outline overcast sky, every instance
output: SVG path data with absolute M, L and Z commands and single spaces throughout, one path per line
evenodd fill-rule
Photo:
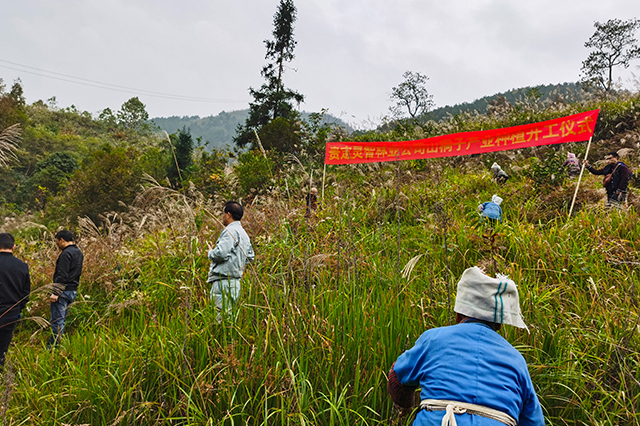
M 300 109 L 316 112 L 323 108 L 357 126 L 368 127 L 388 113 L 390 88 L 400 83 L 406 69 L 429 75 L 428 88 L 437 106 L 452 105 L 519 87 L 576 81 L 587 52 L 583 44 L 594 32 L 593 22 L 640 17 L 640 0 L 295 0 L 299 16 L 295 25 L 296 57 L 284 74 L 284 84 L 307 97 Z M 74 106 L 95 114 L 108 106 L 115 111 L 129 98 L 139 96 L 151 117 L 192 115 L 207 116 L 248 107 L 248 88 L 262 85 L 261 68 L 265 63 L 264 39 L 270 39 L 278 0 L 4 0 L 0 8 L 0 76 L 8 87 L 20 77 L 28 103 L 55 96 L 60 107 Z M 633 87 L 631 72 L 640 76 L 638 59 L 626 73 L 616 72 L 629 87 Z M 183 99 L 167 98 L 161 94 L 175 95 Z

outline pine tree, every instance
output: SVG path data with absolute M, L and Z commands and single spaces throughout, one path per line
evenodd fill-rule
M 619 66 L 628 68 L 631 60 L 640 58 L 640 47 L 637 40 L 634 36 L 635 32 L 640 28 L 640 19 L 631 19 L 627 21 L 622 21 L 618 19 L 610 19 L 606 23 L 594 22 L 596 30 L 584 46 L 593 50 L 582 64 L 582 82 L 589 86 L 597 87 L 609 92 L 613 89 L 613 68 Z
M 282 81 L 286 66 L 285 64 L 291 62 L 295 57 L 293 52 L 296 45 L 293 32 L 296 19 L 296 8 L 292 0 L 281 0 L 273 20 L 274 28 L 272 33 L 274 40 L 265 40 L 266 52 L 265 58 L 269 62 L 261 69 L 261 74 L 266 80 L 259 90 L 249 89 L 251 96 L 255 99 L 250 104 L 249 116 L 244 125 L 238 125 L 234 141 L 238 146 L 243 147 L 255 139 L 253 132 L 258 131 L 272 121 L 281 118 L 289 121 L 297 117 L 292 102 L 299 104 L 305 99 L 303 95 L 293 90 L 285 88 Z

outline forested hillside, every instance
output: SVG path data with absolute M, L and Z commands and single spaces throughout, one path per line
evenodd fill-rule
M 483 97 L 472 102 L 467 102 L 451 106 L 446 106 L 435 108 L 427 114 L 432 119 L 438 121 L 450 115 L 455 115 L 466 112 L 476 111 L 482 114 L 486 113 L 490 109 L 506 103 L 513 105 L 517 102 L 535 101 L 536 102 L 577 102 L 583 99 L 585 94 L 577 83 L 565 83 L 559 84 L 540 85 L 533 87 L 527 87 L 509 90 L 509 91 Z
M 168 117 L 157 117 L 150 120 L 161 129 L 169 133 L 173 133 L 184 128 L 189 129 L 193 138 L 200 141 L 209 150 L 213 148 L 222 149 L 234 146 L 233 137 L 235 136 L 238 125 L 243 123 L 248 116 L 249 109 L 227 112 L 224 111 L 215 116 L 201 117 L 197 116 L 187 117 L 180 117 L 176 116 Z M 341 120 L 329 114 L 324 114 L 321 122 L 325 125 L 329 125 L 341 127 L 349 130 L 350 126 Z M 304 120 L 309 120 L 309 113 L 303 111 L 300 117 Z
M 224 111 L 215 116 L 202 117 L 196 116 L 186 117 L 171 116 L 173 117 L 158 117 L 151 119 L 158 127 L 170 133 L 173 133 L 184 128 L 190 129 L 192 136 L 196 139 L 201 138 L 202 144 L 209 142 L 210 148 L 223 148 L 233 146 L 233 137 L 235 134 L 237 126 L 245 120 L 248 114 L 248 110 L 243 110 L 227 112 Z

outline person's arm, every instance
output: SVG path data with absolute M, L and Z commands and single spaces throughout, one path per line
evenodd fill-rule
M 54 278 L 55 282 L 53 284 L 52 293 L 49 299 L 55 303 L 64 290 L 65 286 L 70 280 L 70 272 L 72 259 L 72 255 L 67 251 L 63 250 L 59 256 L 56 264 L 56 268 Z
M 412 409 L 414 402 L 414 393 L 418 386 L 406 386 L 401 383 L 394 369 L 395 361 L 389 372 L 388 378 L 387 389 L 392 400 L 396 405 L 402 409 L 403 414 L 409 414 L 405 411 L 409 411 Z
M 29 301 L 29 297 L 31 289 L 30 273 L 29 272 L 28 265 L 27 267 L 27 272 L 24 280 L 23 283 L 21 291 L 21 297 L 20 308 L 21 310 L 25 308 L 28 301 Z
M 254 261 L 255 257 L 255 253 L 252 246 L 250 242 L 249 241 L 249 246 L 247 251 L 245 254 L 247 259 L 247 263 L 250 263 Z
M 527 376 L 525 382 L 526 389 L 524 394 L 526 399 L 523 402 L 523 408 L 518 419 L 518 426 L 544 426 L 545 422 L 543 412 L 535 391 L 530 377 L 527 372 Z
M 71 254 L 67 251 L 63 251 L 60 255 L 56 267 L 56 275 L 55 279 L 58 283 L 65 284 L 70 281 L 70 273 L 72 258 Z
M 598 170 L 593 167 L 587 162 L 585 161 L 586 168 L 591 174 L 596 175 L 605 175 L 611 173 L 611 165 L 608 165 L 603 168 Z
M 630 171 L 629 167 L 623 164 L 622 163 L 622 167 L 618 167 L 619 171 L 620 179 L 617 187 L 616 190 L 626 190 L 627 187 L 629 182 L 631 172 Z
M 216 245 L 213 249 L 208 252 L 208 259 L 214 262 L 219 263 L 226 261 L 229 257 L 236 243 L 237 243 L 231 235 L 229 231 L 225 227 L 222 231 Z

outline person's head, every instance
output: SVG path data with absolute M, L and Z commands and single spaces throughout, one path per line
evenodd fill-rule
M 491 167 L 491 170 L 496 171 L 502 170 L 501 169 L 501 167 L 495 162 L 494 162 Z
M 0 233 L 0 250 L 7 251 L 13 251 L 13 250 L 15 246 L 15 240 L 13 236 L 11 234 L 7 233 Z
M 69 245 L 75 244 L 72 232 L 68 230 L 60 230 L 55 236 L 55 241 L 58 248 L 62 250 L 63 249 Z
M 567 158 L 570 159 L 576 158 L 576 155 L 573 153 L 569 152 L 568 154 L 567 152 Z
M 225 205 L 223 211 L 223 216 L 222 220 L 224 225 L 226 226 L 232 222 L 241 220 L 244 214 L 243 207 L 238 203 L 234 201 L 228 201 Z
M 498 205 L 500 205 L 503 200 L 502 198 L 495 194 L 492 197 L 492 202 Z
M 617 152 L 613 151 L 605 155 L 605 159 L 607 162 L 612 164 L 617 162 L 619 158 L 619 156 Z
M 313 187 L 310 189 L 310 193 L 313 195 L 317 195 L 318 192 L 317 188 Z
M 454 311 L 458 314 L 457 319 L 472 318 L 488 323 L 507 324 L 527 329 L 521 315 L 517 288 L 515 283 L 506 276 L 498 275 L 496 279 L 485 275 L 479 267 L 465 269 L 458 283 Z

